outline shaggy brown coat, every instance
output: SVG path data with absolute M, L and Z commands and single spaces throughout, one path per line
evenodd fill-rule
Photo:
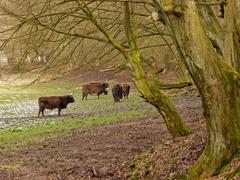
M 99 100 L 99 98 L 100 94 L 104 93 L 106 96 L 108 93 L 108 87 L 109 87 L 108 83 L 94 82 L 92 82 L 88 84 L 82 86 L 82 100 L 86 99 L 87 100 L 88 93 L 89 94 L 97 94 Z

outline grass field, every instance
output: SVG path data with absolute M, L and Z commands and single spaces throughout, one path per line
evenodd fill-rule
M 0 148 L 14 148 L 18 146 L 30 144 L 36 142 L 42 141 L 46 138 L 49 138 L 57 132 L 66 133 L 72 129 L 84 126 L 99 125 L 114 122 L 134 119 L 142 117 L 146 117 L 156 112 L 154 108 L 143 101 L 139 96 L 137 90 L 132 90 L 128 100 L 123 100 L 119 103 L 114 103 L 111 93 L 107 95 L 102 95 L 99 100 L 96 95 L 89 96 L 88 101 L 81 101 L 81 86 L 76 86 L 73 82 L 55 81 L 47 83 L 36 84 L 18 91 L 5 90 L 0 93 L 0 99 L 2 110 L 1 119 L 8 118 L 14 122 L 11 123 L 0 130 Z M 36 117 L 38 109 L 37 100 L 38 96 L 59 95 L 63 95 L 72 93 L 74 88 L 74 93 L 75 103 L 69 105 L 67 109 L 63 111 L 63 116 L 59 117 L 57 115 L 57 110 L 49 111 L 51 110 L 46 110 L 46 118 L 38 118 Z M 20 89 L 23 87 L 10 87 L 16 89 Z

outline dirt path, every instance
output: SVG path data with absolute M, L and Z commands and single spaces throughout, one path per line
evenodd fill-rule
M 38 144 L 23 148 L 13 152 L 0 151 L 0 164 L 7 164 L 17 166 L 12 170 L 0 170 L 0 179 L 6 180 L 9 179 L 45 179 L 118 179 L 125 179 L 125 168 L 129 166 L 133 159 L 138 155 L 149 150 L 151 147 L 164 142 L 171 138 L 166 128 L 162 119 L 158 115 L 154 115 L 146 119 L 140 119 L 99 126 L 85 127 L 71 132 L 71 134 L 64 138 L 61 137 Z M 187 120 L 189 122 L 198 121 L 202 118 L 199 98 L 193 97 L 194 98 L 180 99 L 182 98 L 173 100 L 178 106 L 179 110 Z M 194 131 L 197 129 L 195 126 Z

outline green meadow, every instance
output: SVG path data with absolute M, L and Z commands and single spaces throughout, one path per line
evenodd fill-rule
M 47 138 L 51 138 L 56 136 L 56 134 L 65 136 L 74 129 L 79 128 L 83 128 L 94 125 L 99 125 L 127 120 L 131 120 L 143 117 L 147 117 L 151 114 L 156 113 L 155 108 L 145 103 L 143 99 L 140 98 L 138 93 L 134 88 L 130 93 L 129 99 L 124 99 L 119 103 L 114 103 L 110 90 L 108 95 L 101 95 L 99 100 L 96 95 L 89 96 L 88 101 L 81 101 L 81 85 L 77 85 L 73 82 L 55 81 L 52 82 L 35 84 L 28 87 L 20 86 L 11 87 L 9 91 L 6 89 L 0 93 L 1 106 L 4 107 L 11 103 L 11 106 L 1 116 L 2 120 L 6 114 L 8 118 L 12 119 L 19 116 L 25 120 L 24 123 L 18 122 L 17 117 L 14 123 L 0 130 L 0 148 L 4 149 L 15 148 L 19 146 L 26 145 L 43 141 Z M 57 110 L 45 110 L 46 118 L 37 118 L 36 116 L 38 111 L 37 100 L 38 96 L 59 95 L 71 94 L 72 92 L 75 99 L 74 103 L 68 105 L 68 108 L 62 111 L 63 115 L 60 117 L 57 116 Z M 24 114 L 21 114 L 28 102 L 31 102 L 30 107 L 24 111 Z

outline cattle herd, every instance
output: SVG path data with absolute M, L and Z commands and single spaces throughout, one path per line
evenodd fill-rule
M 38 117 L 39 117 L 41 113 L 44 118 L 44 110 L 47 109 L 58 109 L 58 116 L 60 116 L 61 109 L 65 109 L 69 103 L 73 103 L 75 101 L 72 95 L 68 95 L 64 96 L 52 96 L 40 97 L 38 100 L 39 108 Z M 103 94 L 107 95 L 108 93 L 109 85 L 108 83 L 98 82 L 92 82 L 82 86 L 82 100 L 87 100 L 87 97 L 90 93 L 90 95 L 95 94 L 98 96 L 98 100 L 101 94 Z M 130 91 L 130 85 L 128 84 L 114 84 L 112 88 L 112 93 L 114 101 L 115 102 L 121 102 L 119 101 L 123 98 L 129 99 L 128 98 Z

